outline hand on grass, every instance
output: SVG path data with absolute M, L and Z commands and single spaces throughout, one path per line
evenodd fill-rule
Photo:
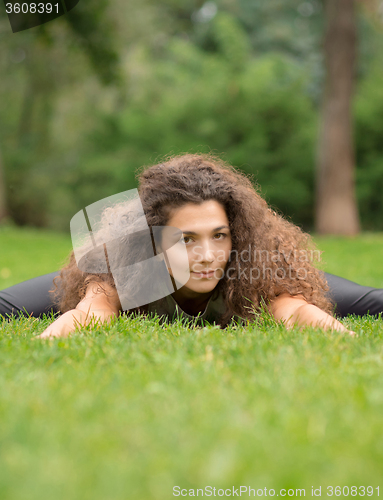
M 43 333 L 34 338 L 39 338 L 64 337 L 68 336 L 71 332 L 75 331 L 77 326 L 83 326 L 82 321 L 80 320 L 84 320 L 85 316 L 84 312 L 74 309 L 63 314 L 52 323 L 45 329 Z
M 78 326 L 80 328 L 89 324 L 95 325 L 99 322 L 109 321 L 111 318 L 116 316 L 116 313 L 111 309 L 104 308 L 102 309 L 90 309 L 90 306 L 87 310 L 73 309 L 63 314 L 57 319 L 41 334 L 35 337 L 36 338 L 67 337 L 71 333 L 75 331 Z

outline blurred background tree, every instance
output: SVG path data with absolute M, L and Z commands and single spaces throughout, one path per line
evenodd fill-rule
M 321 234 L 333 234 L 356 235 L 360 229 L 358 208 L 356 200 L 355 183 L 355 158 L 353 132 L 352 104 L 355 76 L 356 53 L 357 43 L 357 22 L 355 4 L 355 0 L 325 0 L 325 20 L 324 53 L 326 76 L 324 84 L 322 109 L 321 110 L 322 120 L 318 148 L 316 191 L 316 231 Z
M 48 227 L 68 232 L 70 218 L 84 206 L 110 195 L 136 187 L 135 170 L 143 164 L 150 164 L 169 154 L 191 151 L 220 153 L 236 167 L 252 175 L 269 204 L 308 231 L 314 229 L 315 185 L 315 167 L 321 98 L 325 74 L 322 44 L 324 29 L 324 4 L 318 0 L 275 0 L 268 2 L 257 0 L 202 1 L 198 0 L 144 0 L 132 2 L 95 0 L 91 9 L 82 2 L 68 14 L 40 27 L 13 34 L 5 16 L 0 23 L 0 66 L 3 77 L 0 82 L 0 148 L 3 157 L 6 211 L 15 224 Z M 382 147 L 383 69 L 379 63 L 383 39 L 380 4 L 371 2 L 368 7 L 356 9 L 359 37 L 354 102 L 357 197 L 363 230 L 383 230 L 383 166 Z

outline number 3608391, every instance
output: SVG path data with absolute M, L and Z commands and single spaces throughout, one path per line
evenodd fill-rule
M 50 14 L 50 13 L 54 12 L 58 14 L 59 12 L 59 3 L 54 4 L 48 3 L 21 3 L 23 4 L 17 3 L 6 3 L 6 14 L 13 14 L 11 13 L 17 14 L 21 13 L 25 14 L 30 13 L 32 14 L 37 13 L 41 14 L 46 13 Z
M 374 493 L 374 488 L 371 486 L 358 486 L 360 487 L 354 486 L 343 486 L 343 488 L 339 486 L 334 487 L 329 485 L 327 488 L 327 496 L 366 496 L 372 496 Z M 375 488 L 377 496 L 379 496 L 379 487 Z

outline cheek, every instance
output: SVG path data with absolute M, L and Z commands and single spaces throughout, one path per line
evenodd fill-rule
M 201 248 L 197 245 L 193 246 L 186 247 L 188 256 L 189 262 L 192 262 L 201 260 L 202 256 L 201 252 Z
M 185 248 L 175 246 L 166 251 L 167 258 L 167 263 L 166 261 L 168 271 L 176 280 L 183 285 L 190 279 L 190 269 L 189 258 L 188 253 Z
M 231 242 L 229 242 L 224 245 L 221 246 L 217 253 L 217 261 L 219 265 L 219 267 L 223 269 L 225 267 L 229 260 L 232 248 L 232 246 Z

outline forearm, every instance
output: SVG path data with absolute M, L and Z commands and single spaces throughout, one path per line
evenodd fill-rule
M 95 324 L 99 321 L 103 322 L 107 320 L 109 321 L 112 317 L 116 316 L 115 312 L 110 309 L 90 309 L 86 311 L 77 308 L 66 312 L 53 322 L 38 338 L 57 337 L 66 337 L 78 327 L 86 326 L 90 324 Z
M 76 307 L 73 311 L 76 311 L 75 316 L 80 318 L 81 325 L 88 325 L 91 321 L 95 321 L 99 320 L 103 321 L 117 315 L 115 310 L 108 306 L 104 303 L 98 304 L 97 301 L 90 302 L 88 303 L 86 299 L 83 299 Z
M 117 316 L 121 310 L 121 306 L 117 292 L 113 287 L 105 283 L 102 288 L 96 282 L 91 282 L 88 287 L 84 298 L 77 304 L 76 308 L 66 312 L 49 326 L 38 338 L 67 336 L 70 333 L 76 330 L 76 328 L 100 322 L 108 321 L 112 318 Z M 107 288 L 107 295 L 104 293 Z
M 324 329 L 334 329 L 340 331 L 347 332 L 351 332 L 333 317 L 320 309 L 316 306 L 311 304 L 304 304 L 297 308 L 291 316 L 285 322 L 286 326 L 292 326 L 295 324 L 302 326 L 307 325 L 316 326 L 320 327 Z

